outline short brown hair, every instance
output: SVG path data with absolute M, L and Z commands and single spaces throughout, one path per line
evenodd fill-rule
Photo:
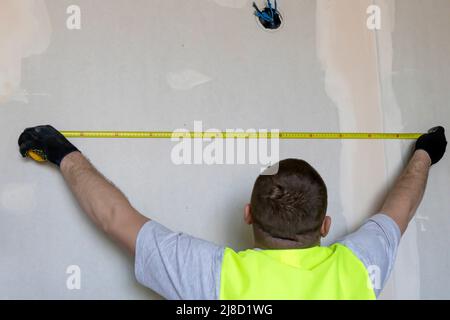
M 261 175 L 257 178 L 253 188 L 251 199 L 251 208 L 254 225 L 273 237 L 297 241 L 301 237 L 305 235 L 318 235 L 321 226 L 326 213 L 327 205 L 327 191 L 326 186 L 323 180 L 316 170 L 305 161 L 297 159 L 288 159 L 278 162 L 278 172 L 273 175 Z

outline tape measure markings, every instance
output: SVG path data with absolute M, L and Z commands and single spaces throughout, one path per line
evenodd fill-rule
M 269 132 L 179 132 L 157 131 L 60 131 L 66 138 L 139 138 L 158 139 L 183 138 L 196 138 L 211 139 L 215 138 L 228 139 L 275 139 L 275 138 L 288 140 L 299 139 L 379 139 L 386 140 L 390 139 L 394 140 L 403 139 L 418 139 L 423 133 L 372 133 L 350 132 L 281 132 L 277 133 Z

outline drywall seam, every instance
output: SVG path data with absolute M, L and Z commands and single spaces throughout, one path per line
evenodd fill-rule
M 22 89 L 20 88 L 22 67 L 22 60 L 32 55 L 41 54 L 46 51 L 50 43 L 51 31 L 51 27 L 46 6 L 44 0 L 2 0 L 0 3 L 0 105 L 14 97 L 20 97 L 15 100 L 27 102 L 27 99 L 23 99 Z
M 190 69 L 186 69 L 178 72 L 169 72 L 166 77 L 168 83 L 171 88 L 177 90 L 189 90 L 195 87 L 208 82 L 211 81 L 211 78 L 195 70 Z
M 392 77 L 393 73 L 393 38 L 392 34 L 395 27 L 395 1 L 379 0 L 375 0 L 372 2 L 380 7 L 382 14 L 382 29 L 375 32 L 375 36 L 377 52 L 378 78 L 381 92 L 383 113 L 384 117 L 383 122 L 385 130 L 396 132 L 402 132 L 404 128 L 400 109 L 398 105 L 394 90 Z M 396 264 L 390 281 L 394 284 L 395 297 L 405 299 L 420 299 L 420 262 L 418 248 L 417 229 L 416 222 L 414 219 L 409 225 L 407 232 L 403 235 L 397 256 Z M 399 141 L 393 141 L 389 143 L 385 143 L 386 163 L 386 169 L 388 184 L 393 184 L 389 180 L 395 178 L 398 174 L 403 164 L 401 151 L 403 144 Z
M 9 183 L 4 185 L 0 190 L 0 207 L 8 213 L 12 213 L 22 215 L 31 214 L 35 208 L 36 204 L 36 183 Z
M 370 4 L 369 0 L 359 1 L 350 1 L 318 0 L 317 5 L 317 42 L 319 59 L 324 70 L 326 93 L 335 104 L 338 110 L 339 122 L 341 131 L 382 131 L 383 127 L 376 63 L 376 54 L 374 36 L 365 29 L 365 9 Z M 359 223 L 375 209 L 366 207 L 373 202 L 373 195 L 385 180 L 384 147 L 382 141 L 342 141 L 341 162 L 341 196 L 344 214 L 350 226 Z
M 325 91 L 338 109 L 340 131 L 384 131 L 386 127 L 395 131 L 401 128 L 401 117 L 392 88 L 392 49 L 393 7 L 383 0 L 376 3 L 382 7 L 382 29 L 377 32 L 368 29 L 366 22 L 367 18 L 366 9 L 374 3 L 370 0 L 353 1 L 331 0 L 317 0 L 317 52 L 324 71 Z M 381 198 L 395 170 L 401 162 L 400 144 L 385 146 L 384 141 L 342 141 L 340 165 L 340 195 L 343 213 L 350 231 L 366 218 L 379 210 Z M 404 240 L 398 255 L 396 271 L 401 269 L 401 273 L 394 271 L 393 279 L 396 285 L 390 285 L 382 292 L 385 298 L 415 297 L 419 290 L 418 283 L 413 281 L 407 284 L 407 278 L 419 279 L 418 268 L 409 268 L 404 265 L 418 259 L 414 225 L 409 237 Z

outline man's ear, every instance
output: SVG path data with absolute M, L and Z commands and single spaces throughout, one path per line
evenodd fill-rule
M 246 224 L 251 225 L 253 222 L 253 218 L 251 212 L 251 205 L 249 204 L 247 204 L 244 209 L 244 220 Z
M 331 217 L 329 216 L 325 216 L 325 217 L 322 224 L 320 231 L 321 237 L 326 237 L 329 232 L 331 224 Z

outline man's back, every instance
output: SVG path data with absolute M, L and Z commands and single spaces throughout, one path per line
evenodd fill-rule
M 344 245 L 337 243 L 329 247 L 320 246 L 304 249 L 248 250 L 236 253 L 230 248 L 225 249 L 222 265 L 221 276 L 220 299 L 232 300 L 241 299 L 299 299 L 306 300 L 315 299 L 319 300 L 328 299 L 376 299 L 367 270 L 362 262 Z
M 252 249 L 240 252 L 180 233 L 173 232 L 154 221 L 147 222 L 139 233 L 136 246 L 136 260 L 135 271 L 138 281 L 168 299 L 374 299 L 380 292 L 393 267 L 400 238 L 400 231 L 394 220 L 383 214 L 378 214 L 369 219 L 361 228 L 329 247 L 318 246 L 306 249 L 288 249 L 266 250 Z

